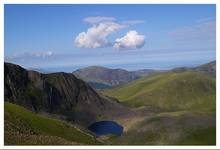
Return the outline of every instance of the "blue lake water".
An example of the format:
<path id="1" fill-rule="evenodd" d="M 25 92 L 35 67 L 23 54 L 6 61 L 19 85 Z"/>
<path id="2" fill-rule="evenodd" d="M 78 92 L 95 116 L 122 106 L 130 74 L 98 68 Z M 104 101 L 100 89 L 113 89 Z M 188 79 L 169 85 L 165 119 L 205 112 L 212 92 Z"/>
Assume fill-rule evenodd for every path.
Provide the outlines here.
<path id="1" fill-rule="evenodd" d="M 121 135 L 123 132 L 123 126 L 122 126 L 117 123 L 113 121 L 98 121 L 100 122 L 96 122 L 92 124 L 87 128 L 98 136 L 105 135 L 113 134 L 114 135 Z"/>

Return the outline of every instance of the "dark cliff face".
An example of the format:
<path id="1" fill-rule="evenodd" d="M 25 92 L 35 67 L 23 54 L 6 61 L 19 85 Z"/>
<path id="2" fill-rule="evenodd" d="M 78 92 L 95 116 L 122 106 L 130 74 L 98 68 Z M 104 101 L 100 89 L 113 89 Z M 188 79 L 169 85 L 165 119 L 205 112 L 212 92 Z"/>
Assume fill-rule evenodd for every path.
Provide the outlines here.
<path id="1" fill-rule="evenodd" d="M 94 121 L 107 116 L 116 112 L 115 110 L 122 107 L 118 104 L 100 96 L 87 84 L 81 80 L 77 79 L 73 74 L 63 73 L 42 74 L 34 71 L 28 71 L 17 65 L 5 63 L 5 74 L 4 72 L 5 80 L 4 82 L 5 86 L 5 101 L 7 101 L 24 106 L 36 112 L 41 111 L 52 113 L 64 116 L 66 119 L 70 120 L 84 124 L 88 124 Z"/>

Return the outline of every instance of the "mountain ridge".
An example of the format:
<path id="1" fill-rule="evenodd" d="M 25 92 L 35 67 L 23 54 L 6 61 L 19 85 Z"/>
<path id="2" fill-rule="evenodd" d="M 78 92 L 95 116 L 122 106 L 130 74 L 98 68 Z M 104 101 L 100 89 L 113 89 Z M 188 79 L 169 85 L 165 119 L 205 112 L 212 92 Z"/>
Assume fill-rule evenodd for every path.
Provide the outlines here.
<path id="1" fill-rule="evenodd" d="M 129 71 L 124 69 L 118 68 L 114 69 L 101 66 L 91 66 L 83 68 L 82 68 L 72 72 L 77 77 L 83 80 L 96 89 L 106 89 L 126 84 L 132 81 L 140 78 L 144 76 L 147 76 L 158 73 L 170 71 L 168 70 L 162 70 L 146 69 L 142 69 L 133 71 Z M 214 77 L 216 76 L 215 71 L 216 73 L 216 61 L 211 61 L 211 62 L 195 67 L 181 67 L 175 68 L 170 70 L 176 72 L 181 72 L 189 70 L 201 72 L 201 73 Z"/>
<path id="2" fill-rule="evenodd" d="M 90 84 L 93 88 L 100 89 L 99 87 L 109 88 L 110 87 L 114 87 L 120 85 L 125 84 L 129 82 L 137 79 L 141 77 L 142 76 L 152 74 L 156 72 L 158 72 L 157 71 L 150 69 L 146 69 L 135 71 L 128 71 L 124 69 L 116 68 L 118 69 L 113 69 L 105 67 L 99 66 L 89 66 L 91 67 L 87 67 L 80 69 L 79 69 L 73 72 L 74 75 Z"/>
<path id="3" fill-rule="evenodd" d="M 194 71 L 175 72 L 171 71 L 169 72 L 156 74 L 151 76 L 143 77 L 137 80 L 131 82 L 125 85 L 110 89 L 104 90 L 103 93 L 108 96 L 113 97 L 124 103 L 128 105 L 137 107 L 142 106 L 152 106 L 170 110 L 183 109 L 194 109 L 215 110 L 215 91 L 216 87 L 215 83 L 215 79 L 198 72 Z"/>
<path id="4" fill-rule="evenodd" d="M 69 73 L 59 72 L 61 73 L 42 74 L 35 71 L 28 71 L 20 66 L 8 63 L 5 63 L 5 97 L 5 101 L 13 103 L 20 105 L 37 112 L 43 111 L 60 115 L 65 117 L 66 119 L 77 122 L 84 125 L 87 125 L 101 118 L 107 118 L 120 112 L 118 110 L 119 107 L 122 112 L 127 109 L 115 102 L 103 96 L 101 96 L 87 84 L 83 81 L 75 77 L 73 74 Z"/>

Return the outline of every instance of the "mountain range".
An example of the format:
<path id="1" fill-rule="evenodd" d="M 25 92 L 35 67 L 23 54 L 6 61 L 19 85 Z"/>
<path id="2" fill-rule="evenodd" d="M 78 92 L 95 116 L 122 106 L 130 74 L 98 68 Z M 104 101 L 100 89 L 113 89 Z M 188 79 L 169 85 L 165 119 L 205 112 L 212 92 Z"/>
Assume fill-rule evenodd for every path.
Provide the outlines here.
<path id="1" fill-rule="evenodd" d="M 79 70 L 73 73 L 67 73 L 61 72 L 45 74 L 25 69 L 17 65 L 9 63 L 4 63 L 4 75 L 5 127 L 5 145 L 101 145 L 195 145 L 215 145 L 216 133 L 216 81 L 215 77 L 216 71 L 216 61 L 193 68 L 178 68 L 167 71 L 146 70 L 137 72 L 131 72 L 120 69 L 111 69 L 99 67 L 93 67 L 87 68 L 80 72 Z M 88 130 L 88 126 L 95 122 L 104 120 L 112 120 L 117 122 L 124 127 L 124 133 L 120 136 L 114 136 L 110 135 L 102 138 L 98 138 Z M 111 88 L 100 90 L 96 90 L 88 83 L 93 76 L 93 81 L 107 84 Z M 90 80 L 82 79 L 82 75 Z M 87 74 L 82 72 L 86 72 L 89 70 Z"/>
<path id="2" fill-rule="evenodd" d="M 73 72 L 74 75 L 79 78 L 83 80 L 96 89 L 105 89 L 114 87 L 128 83 L 131 81 L 135 80 L 144 76 L 147 76 L 158 73 L 169 71 L 170 70 L 163 70 L 145 69 L 133 71 L 128 71 L 124 69 L 114 69 L 98 66 L 92 66 L 80 69 L 79 69 Z M 213 61 L 212 62 L 196 67 L 187 68 L 187 67 L 174 68 L 172 71 L 177 72 L 189 70 L 196 71 L 215 77 L 216 67 L 216 63 L 217 62 Z"/>
<path id="3" fill-rule="evenodd" d="M 80 69 L 79 69 L 73 72 L 74 75 L 79 78 L 85 81 L 90 84 L 93 88 L 98 89 L 103 89 L 113 87 L 120 85 L 125 84 L 133 80 L 135 80 L 143 76 L 149 75 L 157 72 L 160 72 L 152 69 L 146 69 L 134 71 L 129 71 L 122 69 L 114 69 L 98 66 L 90 66 L 92 67 L 88 67 Z"/>

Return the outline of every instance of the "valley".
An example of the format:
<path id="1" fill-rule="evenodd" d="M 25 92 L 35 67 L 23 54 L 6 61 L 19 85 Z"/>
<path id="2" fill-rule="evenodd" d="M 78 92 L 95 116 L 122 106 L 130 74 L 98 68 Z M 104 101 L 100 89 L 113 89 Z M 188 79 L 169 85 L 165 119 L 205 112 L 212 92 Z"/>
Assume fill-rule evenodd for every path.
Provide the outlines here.
<path id="1" fill-rule="evenodd" d="M 5 135 L 5 145 L 215 145 L 216 141 L 216 93 L 215 62 L 189 69 L 175 69 L 167 71 L 156 71 L 153 73 L 142 75 L 118 85 L 107 87 L 103 89 L 94 89 L 89 84 L 90 80 L 84 80 L 84 77 L 76 76 L 74 74 L 61 72 L 45 74 L 34 71 L 27 70 L 17 65 L 9 63 L 5 63 Z M 99 137 L 87 128 L 92 124 L 101 121 L 114 121 L 123 127 L 123 133 L 120 135 L 111 134 Z M 116 80 L 114 76 L 108 76 L 109 81 Z M 96 75 L 99 72 L 95 71 Z"/>

